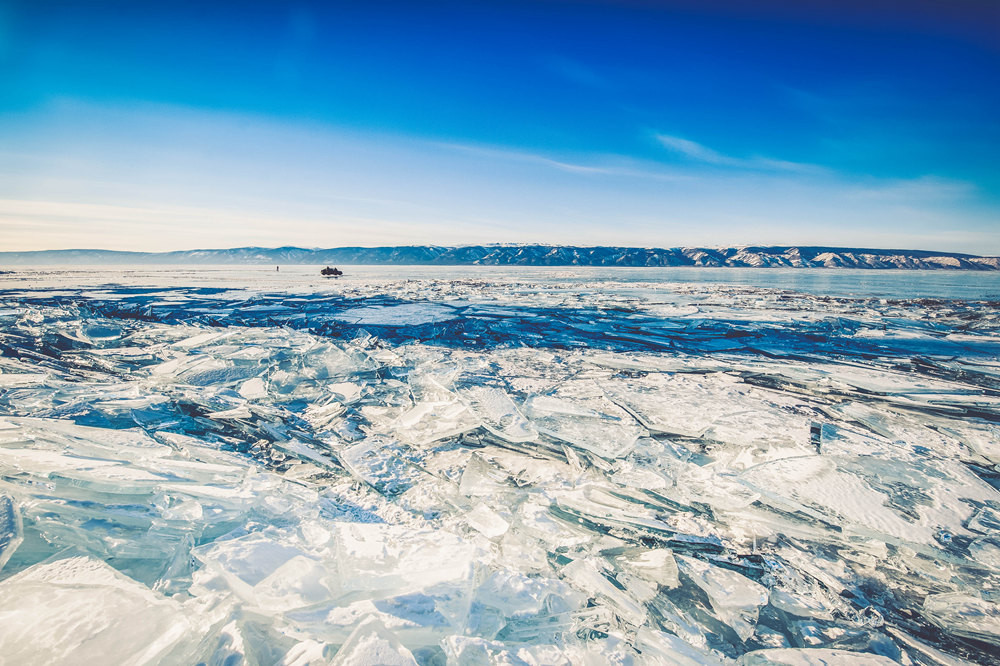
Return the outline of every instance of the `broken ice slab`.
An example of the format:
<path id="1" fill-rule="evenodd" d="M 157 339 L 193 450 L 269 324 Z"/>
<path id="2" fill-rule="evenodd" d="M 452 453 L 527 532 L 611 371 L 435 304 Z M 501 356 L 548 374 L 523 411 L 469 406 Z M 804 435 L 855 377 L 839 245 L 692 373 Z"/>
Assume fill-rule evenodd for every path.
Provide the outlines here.
<path id="1" fill-rule="evenodd" d="M 163 380 L 195 386 L 234 386 L 256 375 L 260 371 L 257 367 L 237 365 L 224 359 L 212 357 L 204 354 L 176 358 L 154 367 L 152 372 Z"/>
<path id="2" fill-rule="evenodd" d="M 387 666 L 417 666 L 417 662 L 412 653 L 374 616 L 361 622 L 339 649 L 332 662 L 332 666 L 382 665 Z"/>
<path id="3" fill-rule="evenodd" d="M 677 535 L 677 530 L 667 523 L 660 519 L 656 511 L 643 504 L 631 502 L 629 496 L 616 493 L 597 486 L 586 486 L 580 489 L 559 494 L 556 503 L 549 508 L 549 512 L 555 517 L 579 528 L 590 530 L 598 534 L 611 533 L 623 529 L 637 536 L 665 541 Z"/>
<path id="4" fill-rule="evenodd" d="M 802 400 L 795 400 L 745 384 L 737 377 L 723 373 L 677 375 L 651 374 L 643 378 L 617 379 L 602 383 L 602 388 L 610 399 L 625 408 L 652 432 L 711 439 L 747 447 L 758 445 L 801 446 L 809 441 L 809 417 L 789 409 Z"/>
<path id="5" fill-rule="evenodd" d="M 753 651 L 742 655 L 738 661 L 739 666 L 895 666 L 898 662 L 888 657 L 876 654 L 855 652 L 846 650 L 819 648 L 777 648 Z"/>
<path id="6" fill-rule="evenodd" d="M 523 442 L 534 441 L 538 435 L 536 428 L 521 412 L 507 393 L 501 389 L 488 387 L 471 387 L 460 391 L 461 398 L 466 401 L 470 410 L 482 423 L 485 428 L 502 439 L 513 442 Z"/>
<path id="7" fill-rule="evenodd" d="M 697 649 L 677 636 L 661 631 L 657 631 L 644 627 L 636 635 L 636 646 L 647 663 L 677 666 L 723 666 L 725 662 L 718 656 L 707 651 Z"/>
<path id="8" fill-rule="evenodd" d="M 768 603 L 768 591 L 765 587 L 734 571 L 711 565 L 698 559 L 678 555 L 677 560 L 680 570 L 708 595 L 713 610 L 720 619 L 731 627 L 742 640 L 746 641 L 753 635 L 760 608 Z"/>
<path id="9" fill-rule="evenodd" d="M 0 615 L 0 652 L 5 660 L 16 664 L 145 663 L 161 663 L 166 659 L 176 662 L 196 659 L 194 651 L 205 628 L 196 618 L 190 617 L 178 602 L 160 597 L 141 584 L 121 574 L 99 560 L 81 556 L 66 556 L 34 565 L 0 582 L 0 596 L 5 600 Z"/>
<path id="10" fill-rule="evenodd" d="M 572 584 L 579 590 L 589 595 L 606 601 L 617 616 L 627 623 L 635 627 L 641 626 L 646 618 L 646 606 L 627 592 L 618 581 L 613 582 L 611 572 L 606 570 L 607 565 L 597 558 L 582 558 L 574 560 L 563 567 L 561 571 L 563 578 Z"/>
<path id="11" fill-rule="evenodd" d="M 460 479 L 459 492 L 466 496 L 480 497 L 492 495 L 513 488 L 513 484 L 509 482 L 509 475 L 504 471 L 488 461 L 478 453 L 473 453 L 469 458 Z"/>
<path id="12" fill-rule="evenodd" d="M 938 546 L 937 536 L 943 528 L 952 534 L 967 534 L 963 524 L 973 515 L 970 506 L 996 500 L 996 491 L 955 461 L 940 460 L 934 463 L 932 472 L 928 461 L 895 461 L 873 456 L 869 457 L 829 456 L 815 455 L 780 460 L 759 465 L 743 473 L 742 480 L 762 496 L 760 501 L 782 511 L 798 512 L 839 527 L 846 533 L 893 542 L 906 542 L 934 547 Z"/>
<path id="13" fill-rule="evenodd" d="M 970 519 L 967 524 L 968 529 L 984 534 L 996 533 L 1000 533 L 1000 509 L 995 508 L 988 506 L 982 506 Z"/>
<path id="14" fill-rule="evenodd" d="M 1000 572 L 1000 535 L 996 536 L 980 537 L 972 541 L 968 547 L 969 555 L 980 565 L 996 572 Z"/>
<path id="15" fill-rule="evenodd" d="M 806 617 L 822 620 L 831 621 L 835 618 L 832 613 L 836 608 L 826 600 L 826 594 L 818 593 L 815 589 L 809 591 L 813 594 L 796 594 L 788 590 L 780 588 L 772 588 L 769 593 L 770 604 L 774 607 L 793 616 Z"/>
<path id="16" fill-rule="evenodd" d="M 343 465 L 331 456 L 326 454 L 311 447 L 305 443 L 294 440 L 279 442 L 273 442 L 271 447 L 306 461 L 311 462 L 325 469 L 333 471 L 338 471 L 343 470 Z"/>
<path id="17" fill-rule="evenodd" d="M 252 414 L 248 406 L 243 405 L 230 409 L 207 413 L 205 416 L 210 419 L 217 420 L 243 420 L 252 418 Z"/>
<path id="18" fill-rule="evenodd" d="M 272 611 L 284 611 L 321 602 L 330 598 L 337 587 L 336 575 L 329 572 L 321 562 L 296 546 L 287 545 L 266 534 L 254 533 L 242 537 L 215 542 L 194 549 L 191 554 L 205 566 L 194 575 L 195 591 L 218 589 L 219 583 L 212 579 L 220 576 L 226 587 L 253 606 Z"/>
<path id="19" fill-rule="evenodd" d="M 23 470 L 22 479 L 26 482 L 40 482 L 64 489 L 67 495 L 84 499 L 100 494 L 107 496 L 117 496 L 122 502 L 152 495 L 154 483 L 170 481 L 170 477 L 136 467 L 123 460 L 100 460 L 83 456 L 65 455 L 42 449 L 22 449 L 0 448 L 0 466 L 13 475 L 15 470 Z"/>
<path id="20" fill-rule="evenodd" d="M 23 527 L 19 509 L 11 496 L 5 494 L 0 494 L 0 571 L 23 540 Z"/>
<path id="21" fill-rule="evenodd" d="M 561 580 L 551 575 L 551 571 L 546 575 L 530 576 L 518 571 L 509 569 L 500 569 L 487 577 L 475 590 L 475 603 L 499 612 L 501 616 L 501 623 L 517 620 L 524 622 L 543 621 L 546 615 L 562 613 L 579 608 L 586 600 L 586 593 L 578 592 Z"/>
<path id="22" fill-rule="evenodd" d="M 350 404 L 356 402 L 361 396 L 364 391 L 364 386 L 351 382 L 337 382 L 328 385 L 327 389 L 338 397 L 343 404 Z"/>
<path id="23" fill-rule="evenodd" d="M 524 413 L 532 422 L 539 432 L 605 459 L 611 460 L 627 455 L 639 438 L 647 434 L 646 430 L 627 412 L 606 398 L 592 382 L 574 382 L 563 385 L 552 394 L 531 396 L 524 404 Z"/>
<path id="24" fill-rule="evenodd" d="M 42 384 L 49 379 L 49 375 L 42 373 L 0 373 L 0 388 L 9 389 L 13 387 L 30 386 L 36 386 Z"/>
<path id="25" fill-rule="evenodd" d="M 358 479 L 372 486 L 375 490 L 388 497 L 394 497 L 403 493 L 418 483 L 424 473 L 405 458 L 405 449 L 399 442 L 378 436 L 370 436 L 359 443 L 339 451 L 338 455 L 345 468 Z"/>
<path id="26" fill-rule="evenodd" d="M 966 660 L 953 657 L 934 647 L 907 634 L 893 626 L 887 625 L 884 630 L 903 648 L 907 651 L 908 655 L 913 655 L 916 662 L 931 664 L 935 666 L 966 666 Z"/>
<path id="27" fill-rule="evenodd" d="M 410 409 L 401 414 L 391 426 L 393 433 L 402 441 L 418 445 L 424 445 L 474 429 L 480 424 L 480 420 L 455 396 L 451 395 L 441 400 L 430 400 L 419 402 Z"/>
<path id="28" fill-rule="evenodd" d="M 664 588 L 673 588 L 679 586 L 678 568 L 672 552 L 668 549 L 662 548 L 647 549 L 641 548 L 629 548 L 624 550 L 613 558 L 616 565 L 623 570 Z"/>
<path id="29" fill-rule="evenodd" d="M 343 587 L 365 597 L 376 598 L 406 594 L 440 586 L 453 590 L 454 595 L 467 595 L 479 560 L 482 556 L 481 547 L 452 533 L 405 526 L 374 523 L 337 523 L 335 534 L 338 566 Z"/>
<path id="30" fill-rule="evenodd" d="M 922 611 L 926 618 L 949 633 L 970 638 L 1000 647 L 1000 605 L 963 592 L 953 592 L 928 595 L 924 601 Z"/>
<path id="31" fill-rule="evenodd" d="M 643 663 L 628 637 L 619 632 L 613 631 L 609 633 L 592 634 L 587 640 L 559 637 L 540 637 L 533 640 L 526 636 L 504 637 L 504 640 L 486 640 L 476 637 L 454 636 L 447 639 L 444 644 L 449 664 L 468 664 L 496 666 L 542 666 L 553 665 L 566 666 L 578 664 L 617 664 L 626 665 Z M 581 633 L 586 634 L 587 629 L 581 629 Z"/>
<path id="32" fill-rule="evenodd" d="M 266 385 L 263 379 L 259 377 L 254 377 L 245 381 L 239 386 L 238 393 L 243 397 L 247 399 L 258 399 L 267 397 L 267 390 Z"/>
<path id="33" fill-rule="evenodd" d="M 995 423 L 977 423 L 965 421 L 959 423 L 951 422 L 943 429 L 945 433 L 957 437 L 970 451 L 975 456 L 979 456 L 990 464 L 1000 467 L 1000 427 Z"/>
<path id="34" fill-rule="evenodd" d="M 289 611 L 286 616 L 302 629 L 329 642 L 342 643 L 366 615 L 375 615 L 411 649 L 437 645 L 444 635 L 463 632 L 469 620 L 473 593 L 486 553 L 483 547 L 447 531 L 422 528 L 411 525 L 393 525 L 378 523 L 337 523 L 332 552 L 322 561 L 327 568 L 336 570 L 340 587 L 336 596 L 328 601 Z"/>
<path id="35" fill-rule="evenodd" d="M 485 504 L 477 504 L 474 508 L 466 513 L 464 517 L 468 525 L 489 539 L 494 540 L 504 535 L 510 527 L 510 523 L 501 515 Z"/>

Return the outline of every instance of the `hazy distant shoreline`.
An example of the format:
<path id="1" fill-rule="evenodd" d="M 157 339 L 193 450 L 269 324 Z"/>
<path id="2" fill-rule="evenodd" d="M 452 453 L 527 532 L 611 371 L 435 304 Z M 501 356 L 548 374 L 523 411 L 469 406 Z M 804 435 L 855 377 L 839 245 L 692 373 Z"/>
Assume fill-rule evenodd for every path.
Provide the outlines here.
<path id="1" fill-rule="evenodd" d="M 265 265 L 269 264 L 416 265 L 667 267 L 683 266 L 777 268 L 828 268 L 1000 271 L 1000 257 L 934 251 L 806 246 L 738 246 L 719 248 L 678 247 L 663 248 L 555 246 L 529 245 L 350 247 L 315 249 L 293 247 L 267 248 L 251 247 L 160 252 L 139 252 L 87 249 L 0 252 L 0 269 L 27 265 L 226 264 Z"/>

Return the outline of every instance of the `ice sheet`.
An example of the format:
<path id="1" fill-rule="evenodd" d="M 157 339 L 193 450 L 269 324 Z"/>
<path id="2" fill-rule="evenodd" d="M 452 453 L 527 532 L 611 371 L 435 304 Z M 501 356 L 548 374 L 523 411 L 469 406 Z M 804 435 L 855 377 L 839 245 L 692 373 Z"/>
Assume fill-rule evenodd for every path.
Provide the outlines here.
<path id="1" fill-rule="evenodd" d="M 974 301 L 820 297 L 779 290 L 700 284 L 588 281 L 569 271 L 555 280 L 487 282 L 473 278 L 343 281 L 283 290 L 168 284 L 145 288 L 103 280 L 98 288 L 0 280 L 0 586 L 7 614 L 0 624 L 0 655 L 22 662 L 79 663 L 93 651 L 121 663 L 629 663 L 988 663 L 996 638 L 1000 581 L 1000 321 L 995 304 Z"/>

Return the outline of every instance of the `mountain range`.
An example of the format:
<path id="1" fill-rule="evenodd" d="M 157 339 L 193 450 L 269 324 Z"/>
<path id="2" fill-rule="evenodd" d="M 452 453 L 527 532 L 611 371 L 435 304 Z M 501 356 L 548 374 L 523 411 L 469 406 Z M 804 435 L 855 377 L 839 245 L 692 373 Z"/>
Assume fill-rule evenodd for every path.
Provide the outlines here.
<path id="1" fill-rule="evenodd" d="M 1000 257 L 920 250 L 875 249 L 808 246 L 740 246 L 716 248 L 683 247 L 663 248 L 557 246 L 534 244 L 495 244 L 491 245 L 444 246 L 349 247 L 322 249 L 290 247 L 270 248 L 252 247 L 191 250 L 154 253 L 88 249 L 0 252 L 0 269 L 24 265 L 141 264 L 279 264 L 379 265 L 600 266 L 645 267 L 687 266 L 724 267 L 1000 270 Z"/>

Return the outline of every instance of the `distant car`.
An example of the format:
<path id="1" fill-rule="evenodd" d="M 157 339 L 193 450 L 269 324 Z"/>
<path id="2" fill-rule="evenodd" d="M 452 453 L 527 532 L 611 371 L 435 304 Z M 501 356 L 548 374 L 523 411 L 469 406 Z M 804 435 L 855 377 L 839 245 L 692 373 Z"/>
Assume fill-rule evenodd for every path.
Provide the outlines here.
<path id="1" fill-rule="evenodd" d="M 337 268 L 332 268 L 328 266 L 321 270 L 321 275 L 328 277 L 336 277 L 344 274 Z"/>

